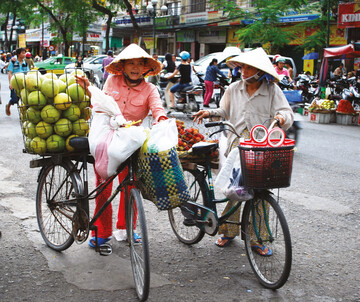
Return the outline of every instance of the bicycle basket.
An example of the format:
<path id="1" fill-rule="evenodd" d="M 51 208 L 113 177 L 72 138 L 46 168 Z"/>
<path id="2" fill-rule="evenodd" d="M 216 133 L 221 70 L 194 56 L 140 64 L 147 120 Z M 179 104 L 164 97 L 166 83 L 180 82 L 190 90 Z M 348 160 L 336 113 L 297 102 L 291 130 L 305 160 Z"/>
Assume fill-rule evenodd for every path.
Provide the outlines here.
<path id="1" fill-rule="evenodd" d="M 266 189 L 287 187 L 290 186 L 294 150 L 294 146 L 274 147 L 256 147 L 249 145 L 238 146 L 240 152 L 240 156 L 242 176 L 242 180 L 244 185 L 250 188 L 259 189 Z"/>

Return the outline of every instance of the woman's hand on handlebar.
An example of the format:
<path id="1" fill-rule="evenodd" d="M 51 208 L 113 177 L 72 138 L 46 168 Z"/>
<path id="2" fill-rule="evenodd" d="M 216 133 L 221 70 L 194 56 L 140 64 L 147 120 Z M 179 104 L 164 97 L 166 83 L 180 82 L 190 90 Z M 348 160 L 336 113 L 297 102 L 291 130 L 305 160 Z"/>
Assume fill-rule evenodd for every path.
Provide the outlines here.
<path id="1" fill-rule="evenodd" d="M 285 122 L 285 120 L 283 116 L 279 114 L 278 114 L 273 118 L 279 121 L 280 126 L 282 126 Z"/>
<path id="2" fill-rule="evenodd" d="M 198 124 L 202 123 L 204 118 L 209 118 L 210 116 L 210 112 L 207 110 L 201 110 L 199 111 L 193 115 L 194 119 L 193 121 L 198 123 L 196 124 Z"/>
<path id="3" fill-rule="evenodd" d="M 88 88 L 90 85 L 90 83 L 88 79 L 84 76 L 75 75 L 75 80 L 77 84 L 78 84 L 86 91 L 87 95 L 91 96 L 90 92 L 89 92 Z"/>

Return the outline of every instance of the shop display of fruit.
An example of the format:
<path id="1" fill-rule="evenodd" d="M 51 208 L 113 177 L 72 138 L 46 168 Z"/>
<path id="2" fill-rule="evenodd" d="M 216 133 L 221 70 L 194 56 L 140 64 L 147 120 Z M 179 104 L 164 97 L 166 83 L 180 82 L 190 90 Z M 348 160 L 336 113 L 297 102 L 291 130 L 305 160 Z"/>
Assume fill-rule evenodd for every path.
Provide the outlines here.
<path id="1" fill-rule="evenodd" d="M 355 114 L 356 112 L 353 107 L 350 101 L 346 100 L 342 99 L 344 100 L 340 100 L 338 105 L 337 108 L 336 112 L 346 114 Z"/>
<path id="2" fill-rule="evenodd" d="M 318 112 L 322 113 L 321 112 L 333 110 L 335 109 L 335 103 L 333 100 L 323 99 L 321 100 L 314 100 L 311 104 L 308 109 L 310 112 L 314 112 L 314 113 Z"/>
<path id="3" fill-rule="evenodd" d="M 25 149 L 30 153 L 34 153 L 42 155 L 48 153 L 70 152 L 74 150 L 68 145 L 69 138 L 79 136 L 86 136 L 89 131 L 89 126 L 88 121 L 91 117 L 90 98 L 85 93 L 84 89 L 79 85 L 74 82 L 74 74 L 63 74 L 59 79 L 55 73 L 48 73 L 44 75 L 37 71 L 30 71 L 26 74 L 21 73 L 13 75 L 10 81 L 20 99 L 19 108 L 20 117 L 22 124 L 22 132 L 24 136 Z"/>

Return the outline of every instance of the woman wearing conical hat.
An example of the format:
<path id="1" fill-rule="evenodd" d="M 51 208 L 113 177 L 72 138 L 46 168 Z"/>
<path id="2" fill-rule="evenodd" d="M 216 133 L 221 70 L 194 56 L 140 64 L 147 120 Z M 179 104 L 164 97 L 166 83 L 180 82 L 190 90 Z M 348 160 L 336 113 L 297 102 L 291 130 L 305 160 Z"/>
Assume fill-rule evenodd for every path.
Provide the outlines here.
<path id="1" fill-rule="evenodd" d="M 147 75 L 157 75 L 161 70 L 161 63 L 153 58 L 141 48 L 135 44 L 132 44 L 127 47 L 108 65 L 105 68 L 109 75 L 103 88 L 104 93 L 113 97 L 120 109 L 124 117 L 128 121 L 133 121 L 144 120 L 151 109 L 155 123 L 167 119 L 157 88 L 152 84 L 145 81 L 144 78 Z M 98 229 L 98 243 L 100 245 L 110 240 L 112 235 L 112 208 L 110 204 L 96 222 Z M 115 228 L 126 231 L 125 214 L 125 201 L 124 194 L 121 192 L 117 224 Z M 98 211 L 111 195 L 112 187 L 111 183 L 96 199 L 95 215 Z M 78 83 L 86 89 L 88 94 L 90 94 L 87 88 L 90 82 L 82 77 L 78 77 Z M 96 187 L 103 181 L 95 170 L 96 178 Z M 121 182 L 127 173 L 126 168 L 119 176 L 119 182 Z M 90 247 L 95 247 L 95 240 L 93 236 L 89 242 Z M 142 240 L 135 233 L 134 240 L 138 241 Z"/>
<path id="2" fill-rule="evenodd" d="M 235 68 L 240 67 L 242 75 L 242 80 L 232 83 L 225 92 L 220 102 L 220 107 L 216 109 L 202 110 L 196 113 L 194 120 L 200 123 L 205 118 L 212 116 L 219 116 L 227 120 L 235 126 L 237 132 L 246 139 L 250 139 L 250 131 L 255 125 L 262 124 L 267 120 L 273 118 L 278 119 L 283 129 L 285 130 L 290 127 L 293 122 L 293 112 L 282 91 L 274 82 L 279 77 L 265 52 L 262 48 L 243 53 L 227 61 L 229 68 Z M 216 241 L 216 245 L 220 247 L 226 247 L 239 233 L 239 226 L 234 224 L 224 224 L 219 227 L 219 233 L 222 236 Z M 226 156 L 232 148 L 239 144 L 238 138 L 233 134 L 228 131 L 227 140 Z M 266 256 L 271 255 L 272 251 L 264 245 L 257 245 L 256 250 L 260 254 Z M 240 208 L 228 219 L 232 221 L 239 221 L 240 215 Z M 225 213 L 233 206 L 233 202 L 229 201 L 224 210 Z M 250 200 L 252 194 L 243 194 Z M 268 127 L 269 123 L 264 125 Z"/>

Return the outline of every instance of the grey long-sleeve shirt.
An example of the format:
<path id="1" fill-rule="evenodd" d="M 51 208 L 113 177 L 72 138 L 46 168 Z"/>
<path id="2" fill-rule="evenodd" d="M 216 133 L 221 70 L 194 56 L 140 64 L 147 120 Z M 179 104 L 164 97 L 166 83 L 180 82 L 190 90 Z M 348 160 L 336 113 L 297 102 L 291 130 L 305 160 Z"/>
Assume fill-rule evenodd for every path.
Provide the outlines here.
<path id="1" fill-rule="evenodd" d="M 275 115 L 280 114 L 285 118 L 285 124 L 281 127 L 285 130 L 289 128 L 292 124 L 294 119 L 294 114 L 285 96 L 281 90 L 276 84 L 272 83 L 268 84 L 264 80 L 258 90 L 250 97 L 246 90 L 245 81 L 239 81 L 231 84 L 225 92 L 220 102 L 220 108 L 209 110 L 211 116 L 220 116 L 224 118 L 235 126 L 236 131 L 240 134 L 246 129 L 251 130 L 253 126 L 264 123 L 268 119 L 273 118 Z M 229 153 L 232 144 L 236 138 L 236 136 L 229 132 L 227 138 L 227 148 L 225 154 Z M 271 121 L 268 121 L 264 126 L 269 127 Z"/>

